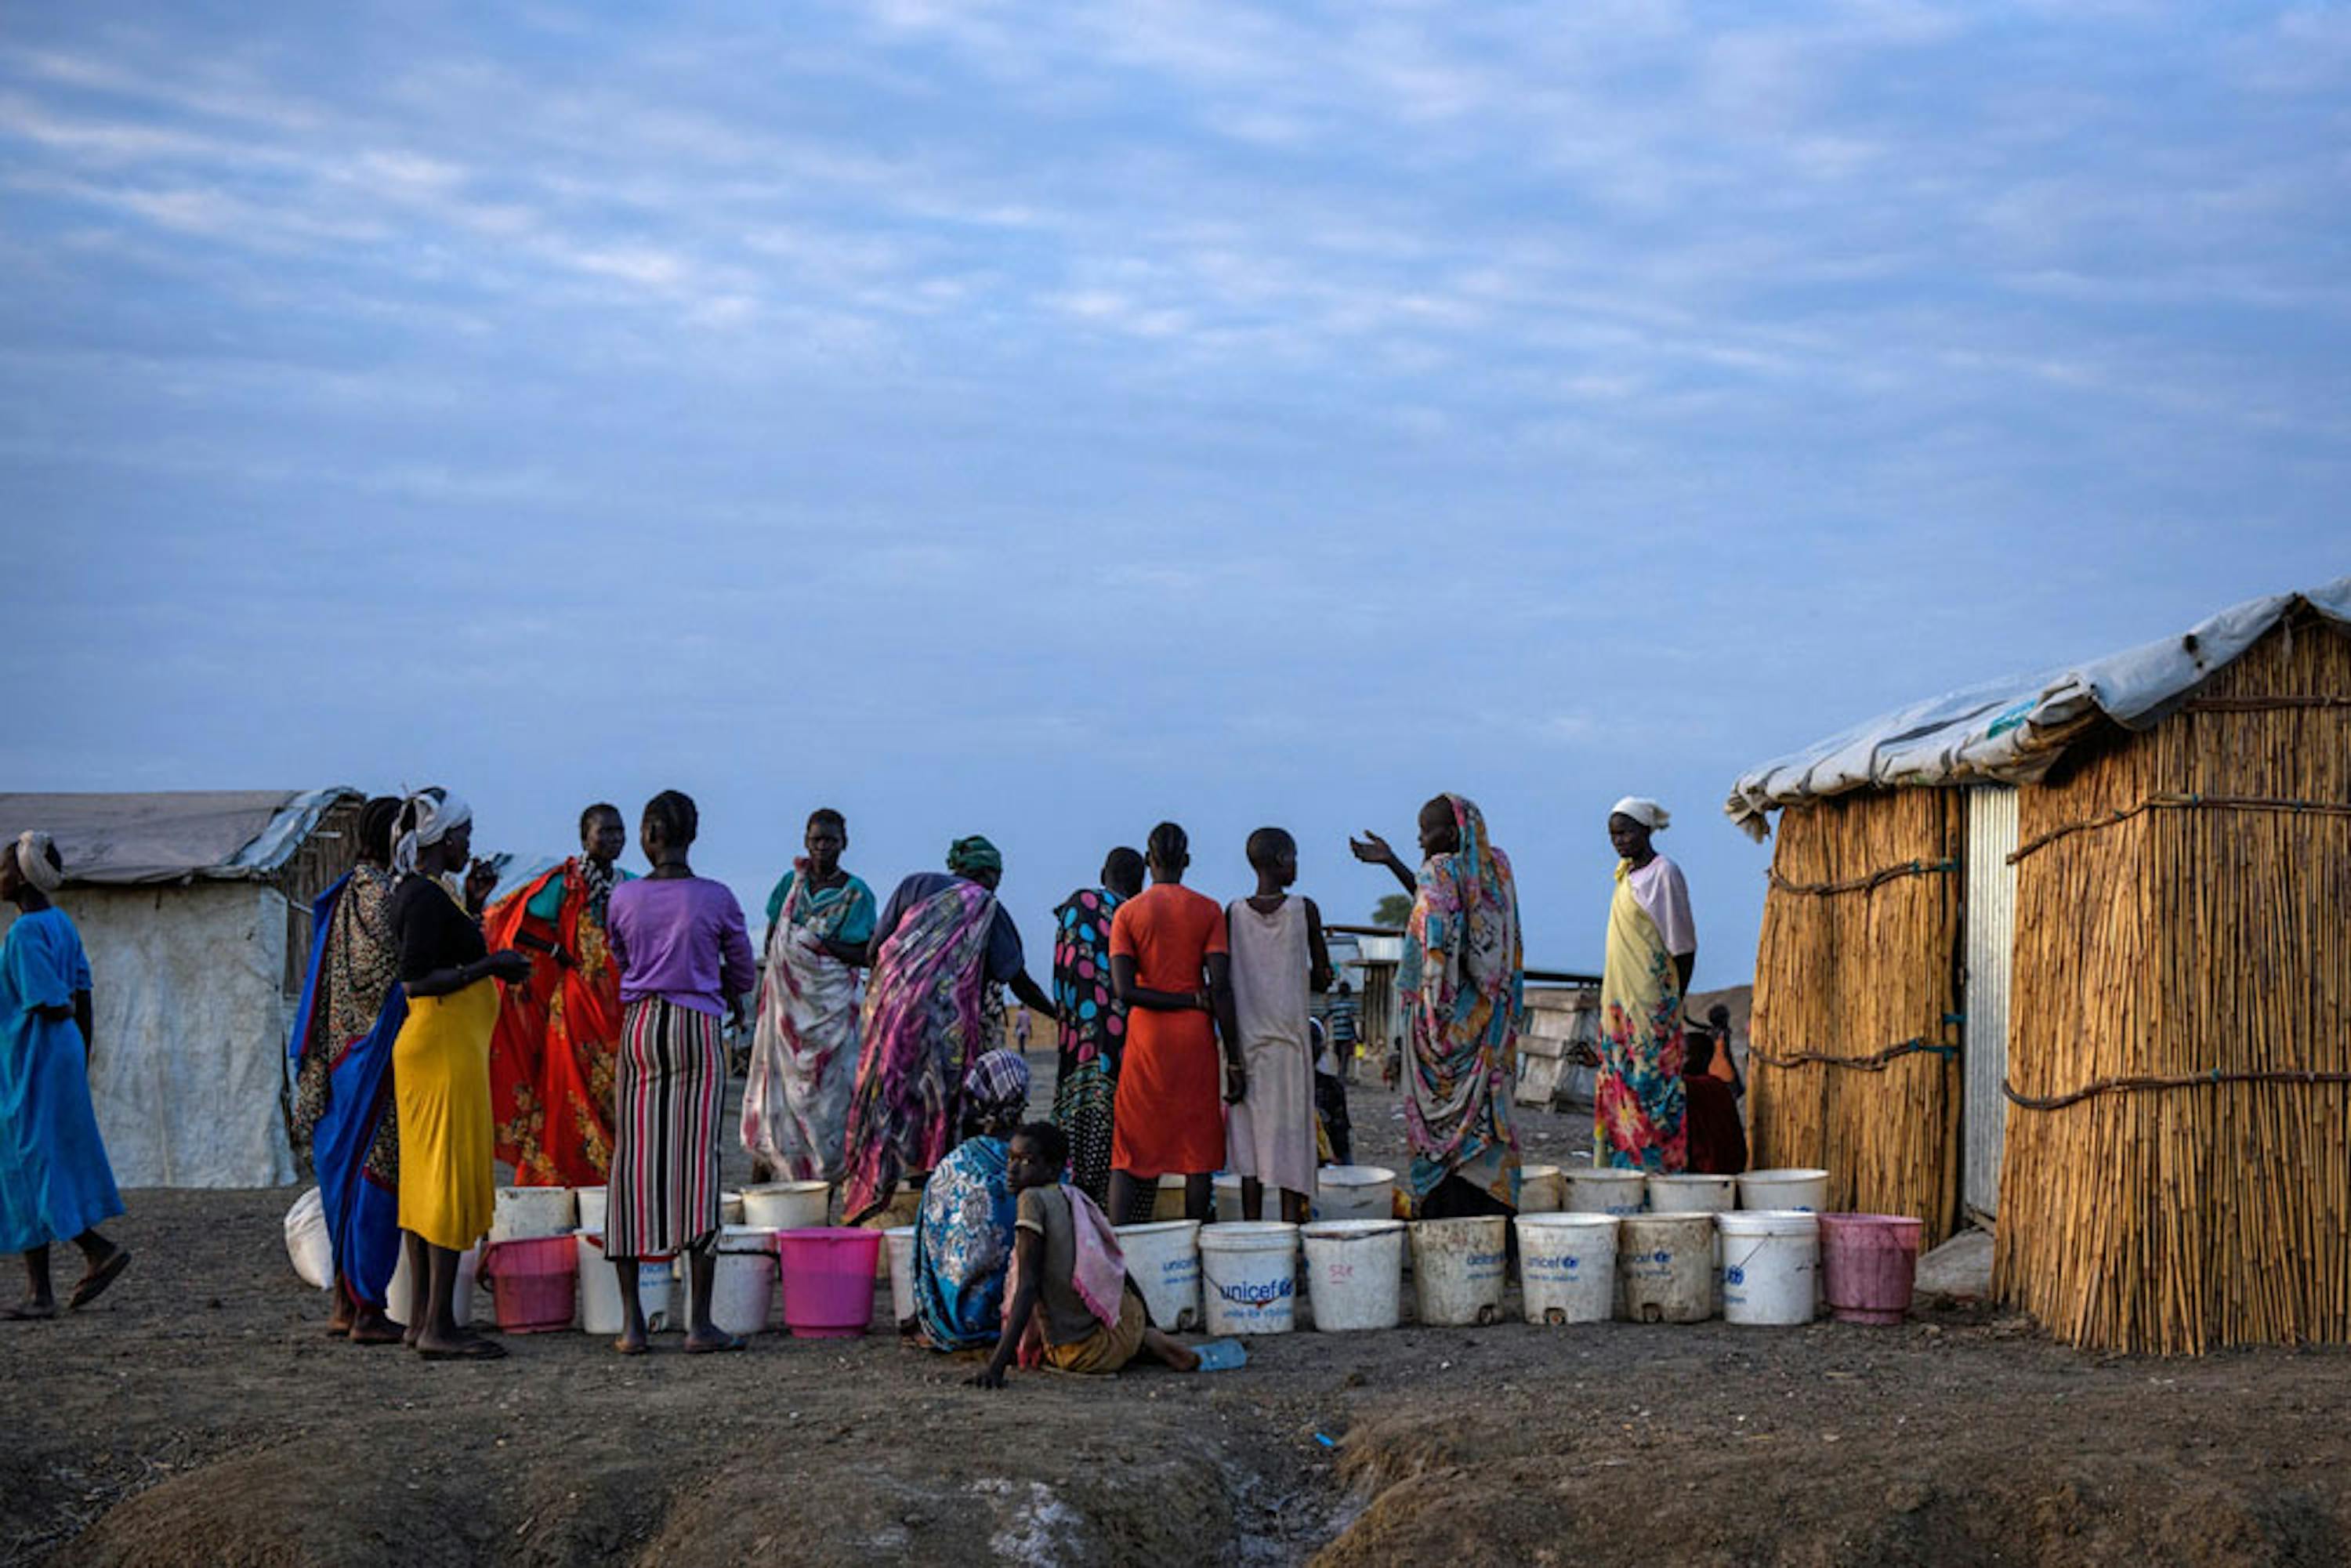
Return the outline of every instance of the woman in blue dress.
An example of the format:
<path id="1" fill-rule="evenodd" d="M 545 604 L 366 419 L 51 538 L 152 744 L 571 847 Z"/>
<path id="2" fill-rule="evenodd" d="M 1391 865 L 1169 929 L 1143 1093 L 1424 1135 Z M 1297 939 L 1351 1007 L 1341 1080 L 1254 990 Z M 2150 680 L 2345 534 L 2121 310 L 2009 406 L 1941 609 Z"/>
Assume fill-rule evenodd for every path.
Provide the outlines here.
<path id="1" fill-rule="evenodd" d="M 925 1185 L 915 1241 L 914 1295 L 919 1333 L 931 1348 L 947 1352 L 987 1347 L 1000 1335 L 1005 1277 L 1011 1259 L 1016 1204 L 1008 1182 L 1008 1138 L 1024 1119 L 1030 1081 L 1026 1062 L 1017 1052 L 999 1049 L 981 1055 L 964 1080 L 965 1137 L 937 1166 Z"/>
<path id="2" fill-rule="evenodd" d="M 20 911 L 0 947 L 0 1250 L 24 1254 L 28 1283 L 27 1299 L 4 1314 L 10 1319 L 46 1319 L 57 1314 L 48 1263 L 52 1242 L 69 1239 L 84 1255 L 85 1270 L 68 1296 L 69 1308 L 84 1307 L 110 1285 L 131 1260 L 129 1252 L 99 1233 L 98 1224 L 125 1213 L 96 1123 L 88 1082 L 92 976 L 73 922 L 47 897 L 63 882 L 63 863 L 47 834 L 29 831 L 0 851 L 0 895 Z"/>

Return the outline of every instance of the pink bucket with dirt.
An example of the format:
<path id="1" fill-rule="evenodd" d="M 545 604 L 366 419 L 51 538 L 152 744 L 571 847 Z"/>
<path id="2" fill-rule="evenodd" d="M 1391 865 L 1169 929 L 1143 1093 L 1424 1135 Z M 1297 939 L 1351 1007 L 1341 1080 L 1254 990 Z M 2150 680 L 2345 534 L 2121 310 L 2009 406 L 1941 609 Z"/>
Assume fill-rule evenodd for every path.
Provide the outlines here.
<path id="1" fill-rule="evenodd" d="M 780 1261 L 784 1319 L 789 1333 L 796 1337 L 855 1337 L 866 1333 L 873 1312 L 877 1261 L 884 1234 L 879 1230 L 854 1228 L 812 1228 L 778 1231 L 775 1240 Z"/>
<path id="2" fill-rule="evenodd" d="M 1916 1218 L 1865 1213 L 1823 1213 L 1818 1217 L 1824 1294 L 1836 1322 L 1883 1325 L 1901 1323 L 1911 1304 L 1923 1226 Z"/>
<path id="3" fill-rule="evenodd" d="M 563 1235 L 489 1242 L 484 1253 L 480 1273 L 493 1287 L 497 1324 L 502 1331 L 517 1333 L 569 1330 L 572 1325 L 576 1305 L 577 1249 L 572 1235 Z"/>

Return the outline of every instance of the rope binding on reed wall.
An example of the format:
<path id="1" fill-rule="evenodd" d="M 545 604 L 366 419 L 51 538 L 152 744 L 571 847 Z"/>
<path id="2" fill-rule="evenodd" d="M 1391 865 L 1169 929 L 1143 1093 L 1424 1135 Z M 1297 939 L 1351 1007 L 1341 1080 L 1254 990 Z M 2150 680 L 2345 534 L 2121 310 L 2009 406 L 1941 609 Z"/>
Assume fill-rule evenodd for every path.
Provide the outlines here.
<path id="1" fill-rule="evenodd" d="M 2079 831 L 2116 825 L 2153 809 L 2211 809 L 2246 810 L 2265 810 L 2326 816 L 2351 816 L 2351 802 L 2305 800 L 2276 798 L 2187 793 L 2159 793 L 2149 796 L 2130 807 L 2119 808 L 2107 815 L 2065 823 L 2033 837 L 2004 858 L 2011 866 L 2047 844 Z"/>
<path id="2" fill-rule="evenodd" d="M 2273 1083 L 2308 1085 L 2351 1084 L 2351 1071 L 2291 1070 L 2227 1071 L 2216 1069 L 2204 1072 L 2169 1076 L 2146 1075 L 2100 1079 L 2067 1093 L 2046 1096 L 2027 1096 L 2017 1090 L 2012 1082 L 2003 1078 L 2002 1092 L 2009 1102 L 2022 1108 L 2039 1111 L 2060 1109 L 2105 1094 L 2159 1091 L 2233 1083 Z"/>
<path id="3" fill-rule="evenodd" d="M 1959 1048 L 1957 1044 L 1929 1040 L 1917 1036 L 1865 1056 L 1849 1057 L 1823 1051 L 1804 1051 L 1778 1055 L 1750 1044 L 1749 1060 L 1780 1069 L 1812 1063 L 1849 1068 L 1863 1071 L 1882 1072 L 1899 1058 L 1914 1054 L 1931 1054 L 1943 1058 L 1947 1064 L 1959 1059 Z M 1956 1025 L 1964 1021 L 1964 1013 L 1945 1013 L 1944 1023 Z"/>
<path id="4" fill-rule="evenodd" d="M 1931 862 L 1917 860 L 1885 867 L 1860 877 L 1842 881 L 1798 883 L 1783 878 L 1775 869 L 1766 871 L 1768 883 L 1775 892 L 1820 896 L 1872 889 L 1889 881 L 1911 875 L 1957 873 L 1960 864 L 1955 858 Z"/>

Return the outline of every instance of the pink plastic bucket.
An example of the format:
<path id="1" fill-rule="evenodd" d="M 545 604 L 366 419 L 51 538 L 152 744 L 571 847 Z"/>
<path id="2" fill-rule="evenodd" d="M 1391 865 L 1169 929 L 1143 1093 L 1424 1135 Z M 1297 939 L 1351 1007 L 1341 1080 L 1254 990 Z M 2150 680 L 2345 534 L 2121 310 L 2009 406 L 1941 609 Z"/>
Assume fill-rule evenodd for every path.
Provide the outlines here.
<path id="1" fill-rule="evenodd" d="M 883 1238 L 882 1231 L 855 1228 L 784 1229 L 775 1235 L 780 1262 L 786 1326 L 794 1337 L 853 1337 L 866 1333 L 872 1314 L 878 1257 Z"/>
<path id="2" fill-rule="evenodd" d="M 1835 1321 L 1870 1324 L 1899 1324 L 1910 1307 L 1923 1227 L 1920 1219 L 1890 1215 L 1823 1213 L 1818 1218 L 1824 1292 Z"/>
<path id="3" fill-rule="evenodd" d="M 577 1282 L 577 1247 L 571 1234 L 493 1241 L 485 1249 L 480 1273 L 493 1286 L 496 1322 L 502 1331 L 517 1333 L 569 1330 L 573 1323 Z"/>

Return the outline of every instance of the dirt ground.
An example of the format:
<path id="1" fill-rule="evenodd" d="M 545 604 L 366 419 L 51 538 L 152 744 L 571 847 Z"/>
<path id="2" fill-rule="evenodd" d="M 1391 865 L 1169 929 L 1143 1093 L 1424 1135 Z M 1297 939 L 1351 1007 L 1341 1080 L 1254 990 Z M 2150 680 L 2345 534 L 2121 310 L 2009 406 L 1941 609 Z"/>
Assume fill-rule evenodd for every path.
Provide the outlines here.
<path id="1" fill-rule="evenodd" d="M 741 1356 L 620 1359 L 583 1334 L 512 1336 L 503 1363 L 444 1365 L 325 1340 L 326 1301 L 290 1273 L 280 1228 L 294 1191 L 135 1193 L 119 1234 L 139 1255 L 123 1281 L 94 1309 L 52 1324 L 0 1326 L 0 1560 L 70 1563 L 874 1563 L 1475 1564 L 2335 1563 L 2351 1560 L 2351 1353 L 2273 1351 L 2180 1362 L 2088 1356 L 2051 1345 L 2025 1321 L 1966 1304 L 1927 1308 L 1896 1329 L 1506 1325 L 1258 1339 L 1242 1371 L 1192 1377 L 1145 1368 L 1103 1383 L 1021 1375 L 1002 1393 L 966 1387 L 969 1364 L 904 1347 L 886 1331 L 853 1343 L 761 1338 Z M 1392 1096 L 1355 1091 L 1359 1155 L 1394 1155 L 1403 1140 Z M 1556 1157 L 1586 1134 L 1571 1117 L 1529 1118 L 1530 1152 Z"/>

